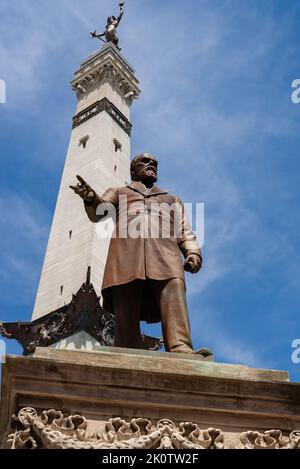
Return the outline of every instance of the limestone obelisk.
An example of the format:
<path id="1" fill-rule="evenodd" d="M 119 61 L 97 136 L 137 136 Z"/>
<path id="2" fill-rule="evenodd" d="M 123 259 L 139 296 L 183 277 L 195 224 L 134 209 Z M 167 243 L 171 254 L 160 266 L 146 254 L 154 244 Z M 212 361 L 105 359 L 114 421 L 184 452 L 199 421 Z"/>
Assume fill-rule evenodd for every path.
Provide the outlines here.
<path id="1" fill-rule="evenodd" d="M 36 319 L 60 308 L 71 301 L 73 295 L 85 280 L 88 268 L 90 267 L 91 282 L 100 297 L 103 271 L 106 262 L 109 240 L 99 239 L 96 233 L 96 226 L 89 221 L 82 207 L 82 203 L 69 188 L 79 173 L 100 195 L 109 187 L 124 185 L 130 181 L 130 138 L 131 134 L 130 107 L 134 99 L 138 97 L 140 92 L 134 70 L 113 43 L 109 42 L 86 59 L 81 65 L 72 82 L 72 88 L 76 93 L 78 102 L 72 128 L 71 136 L 48 243 L 35 303 L 32 320 Z"/>

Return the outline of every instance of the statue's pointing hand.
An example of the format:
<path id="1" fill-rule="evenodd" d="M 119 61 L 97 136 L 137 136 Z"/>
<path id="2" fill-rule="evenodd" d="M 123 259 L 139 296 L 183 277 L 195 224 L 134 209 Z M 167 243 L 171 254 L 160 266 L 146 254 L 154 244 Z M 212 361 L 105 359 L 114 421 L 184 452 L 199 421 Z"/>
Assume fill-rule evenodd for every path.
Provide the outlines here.
<path id="1" fill-rule="evenodd" d="M 79 182 L 76 186 L 68 186 L 86 202 L 92 202 L 95 197 L 95 192 L 91 187 L 81 176 L 78 175 L 76 176 Z"/>

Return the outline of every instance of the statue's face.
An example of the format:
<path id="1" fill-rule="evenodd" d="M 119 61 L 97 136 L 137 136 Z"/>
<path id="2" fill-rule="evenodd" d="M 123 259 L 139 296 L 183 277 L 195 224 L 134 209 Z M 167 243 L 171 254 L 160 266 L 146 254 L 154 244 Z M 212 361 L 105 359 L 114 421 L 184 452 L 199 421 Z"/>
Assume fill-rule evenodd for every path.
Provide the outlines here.
<path id="1" fill-rule="evenodd" d="M 110 16 L 109 18 L 108 16 L 107 24 L 110 24 L 114 22 L 115 20 L 116 22 L 116 17 L 114 16 Z"/>
<path id="2" fill-rule="evenodd" d="M 136 160 L 134 167 L 133 175 L 133 180 L 140 181 L 144 183 L 149 182 L 155 183 L 157 180 L 157 176 L 158 162 L 154 156 L 147 154 L 139 156 Z"/>

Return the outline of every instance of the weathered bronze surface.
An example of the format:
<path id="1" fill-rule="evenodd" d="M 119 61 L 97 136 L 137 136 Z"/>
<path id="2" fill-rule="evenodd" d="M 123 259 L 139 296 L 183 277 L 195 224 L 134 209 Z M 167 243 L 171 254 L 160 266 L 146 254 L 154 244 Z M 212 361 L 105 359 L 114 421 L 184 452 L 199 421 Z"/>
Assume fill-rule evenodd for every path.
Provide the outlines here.
<path id="1" fill-rule="evenodd" d="M 120 9 L 120 12 L 118 17 L 112 16 L 108 17 L 105 32 L 101 34 L 97 34 L 96 29 L 95 31 L 90 33 L 92 37 L 93 38 L 97 38 L 105 42 L 102 38 L 105 37 L 106 41 L 107 42 L 111 42 L 120 50 L 121 50 L 118 45 L 119 44 L 119 40 L 117 36 L 117 28 L 122 18 L 124 13 L 124 9 L 125 1 L 121 1 L 119 5 Z"/>
<path id="2" fill-rule="evenodd" d="M 120 205 L 120 197 L 126 197 L 125 215 L 133 222 L 132 208 L 139 203 L 146 218 L 153 203 L 165 204 L 166 208 L 176 204 L 183 208 L 181 201 L 156 185 L 158 163 L 154 156 L 144 153 L 134 159 L 131 166 L 132 184 L 122 187 L 108 189 L 101 197 L 78 175 L 79 184 L 70 188 L 84 200 L 86 212 L 92 222 L 97 222 L 104 218 L 96 214 L 101 204 L 110 204 L 117 209 L 115 232 L 111 240 L 104 276 L 102 288 L 104 308 L 115 315 L 115 347 L 140 348 L 140 321 L 155 322 L 161 321 L 166 351 L 185 353 L 196 353 L 192 347 L 185 291 L 184 270 L 195 273 L 200 270 L 202 263 L 201 253 L 195 235 L 188 224 L 183 210 L 181 215 L 182 235 L 178 239 L 174 236 L 166 237 L 160 236 L 147 238 L 140 236 L 136 238 L 119 236 L 120 222 L 124 214 Z M 211 355 L 210 350 L 202 349 L 198 352 L 204 356 Z M 181 252 L 186 259 L 182 265 Z M 170 220 L 170 224 L 174 224 L 174 220 Z M 174 225 L 170 231 L 172 234 Z"/>

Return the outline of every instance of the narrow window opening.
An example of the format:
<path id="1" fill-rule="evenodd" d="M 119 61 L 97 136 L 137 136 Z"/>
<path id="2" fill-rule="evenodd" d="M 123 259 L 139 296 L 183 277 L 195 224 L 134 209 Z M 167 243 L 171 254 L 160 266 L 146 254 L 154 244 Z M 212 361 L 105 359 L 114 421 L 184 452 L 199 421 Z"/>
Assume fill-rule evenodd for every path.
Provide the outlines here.
<path id="1" fill-rule="evenodd" d="M 64 286 L 61 286 L 60 289 L 60 294 L 62 295 L 63 294 Z"/>
<path id="2" fill-rule="evenodd" d="M 70 230 L 69 233 L 69 237 L 71 240 L 72 236 L 72 230 Z"/>
<path id="3" fill-rule="evenodd" d="M 88 141 L 90 137 L 91 136 L 87 135 L 86 136 L 80 139 L 79 142 L 79 147 L 82 146 L 85 150 Z"/>
<path id="4" fill-rule="evenodd" d="M 117 166 L 115 164 L 114 168 L 114 172 L 118 171 L 117 170 Z"/>
<path id="5" fill-rule="evenodd" d="M 120 141 L 118 139 L 114 138 L 113 141 L 115 148 L 115 152 L 122 151 L 122 145 Z"/>

